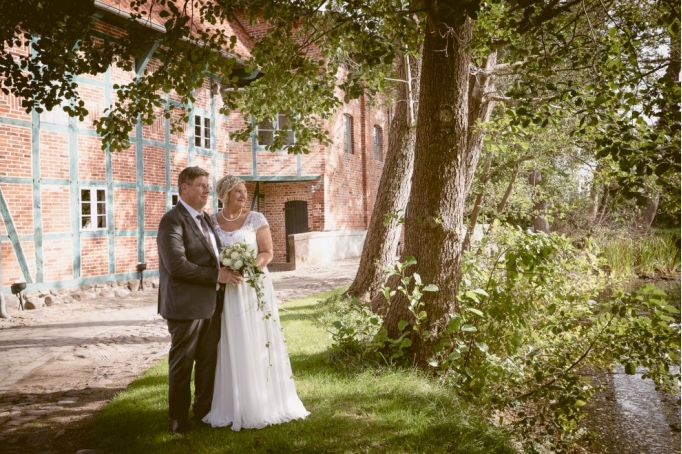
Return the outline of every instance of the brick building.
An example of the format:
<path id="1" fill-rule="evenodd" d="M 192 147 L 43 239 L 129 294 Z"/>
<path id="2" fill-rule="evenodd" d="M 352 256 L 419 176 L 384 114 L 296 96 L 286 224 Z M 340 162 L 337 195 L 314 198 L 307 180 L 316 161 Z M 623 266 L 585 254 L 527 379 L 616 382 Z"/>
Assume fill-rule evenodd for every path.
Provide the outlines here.
<path id="1" fill-rule="evenodd" d="M 111 102 L 114 84 L 130 82 L 137 74 L 112 65 L 104 74 L 79 76 L 76 83 L 91 115 L 82 121 L 67 116 L 61 109 L 28 114 L 21 108 L 21 99 L 0 93 L 0 241 L 4 292 L 16 280 L 26 280 L 29 290 L 80 285 L 137 278 L 137 263 L 147 264 L 147 275 L 155 275 L 158 265 L 156 238 L 159 219 L 177 200 L 177 175 L 184 166 L 198 165 L 210 171 L 214 183 L 225 174 L 235 174 L 246 180 L 253 209 L 263 212 L 271 224 L 276 262 L 287 262 L 287 232 L 361 230 L 368 227 L 382 169 L 386 138 L 387 111 L 368 106 L 364 97 L 344 105 L 326 125 L 334 142 L 329 146 L 317 146 L 307 156 L 265 151 L 263 146 L 274 129 L 286 126 L 278 123 L 279 115 L 260 127 L 249 142 L 234 142 L 229 134 L 243 127 L 244 119 L 240 113 L 219 114 L 222 103 L 218 87 L 206 80 L 189 112 L 190 123 L 179 132 L 171 133 L 171 121 L 160 116 L 152 126 L 139 124 L 130 139 L 131 148 L 121 153 L 105 153 L 92 123 Z M 122 10 L 110 7 L 117 0 L 98 1 L 97 31 L 111 37 L 123 32 L 114 25 Z M 230 25 L 245 50 L 260 28 L 238 23 Z M 206 208 L 210 213 L 219 209 L 215 196 Z M 149 58 L 135 70 L 154 64 L 154 58 Z M 29 52 L 26 48 L 11 52 Z"/>

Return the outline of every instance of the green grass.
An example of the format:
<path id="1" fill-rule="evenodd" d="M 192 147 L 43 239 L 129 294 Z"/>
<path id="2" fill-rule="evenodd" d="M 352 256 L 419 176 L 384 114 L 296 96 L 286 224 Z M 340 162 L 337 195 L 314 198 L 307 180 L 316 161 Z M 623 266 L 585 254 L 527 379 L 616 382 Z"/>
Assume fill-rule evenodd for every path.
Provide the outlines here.
<path id="1" fill-rule="evenodd" d="M 677 238 L 673 235 L 659 233 L 636 237 L 625 236 L 600 239 L 597 243 L 601 243 L 602 256 L 608 269 L 616 274 L 624 276 L 630 276 L 634 274 L 653 276 L 654 275 L 668 275 L 680 272 L 680 255 L 676 245 Z"/>
<path id="2" fill-rule="evenodd" d="M 183 437 L 174 437 L 168 432 L 167 413 L 167 363 L 163 362 L 153 367 L 105 407 L 98 417 L 95 430 L 99 453 L 288 453 L 514 453 L 505 433 L 482 420 L 473 409 L 458 400 L 452 391 L 419 371 L 376 367 L 353 369 L 327 361 L 328 337 L 311 321 L 323 311 L 320 302 L 332 294 L 325 293 L 289 302 L 279 309 L 299 395 L 311 414 L 307 419 L 261 429 L 234 432 L 228 428 L 195 428 Z"/>

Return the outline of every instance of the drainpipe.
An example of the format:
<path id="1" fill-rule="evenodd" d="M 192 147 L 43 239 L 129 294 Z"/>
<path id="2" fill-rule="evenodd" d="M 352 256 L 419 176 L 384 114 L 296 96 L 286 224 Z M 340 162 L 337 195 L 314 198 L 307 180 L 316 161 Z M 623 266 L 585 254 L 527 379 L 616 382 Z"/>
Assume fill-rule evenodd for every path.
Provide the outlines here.
<path id="1" fill-rule="evenodd" d="M 367 144 L 367 123 L 366 100 L 366 94 L 364 93 L 360 96 L 361 122 L 361 140 L 360 147 L 362 155 L 362 179 L 363 201 L 363 223 L 366 230 L 369 226 L 369 218 L 368 214 L 369 200 L 368 173 Z"/>

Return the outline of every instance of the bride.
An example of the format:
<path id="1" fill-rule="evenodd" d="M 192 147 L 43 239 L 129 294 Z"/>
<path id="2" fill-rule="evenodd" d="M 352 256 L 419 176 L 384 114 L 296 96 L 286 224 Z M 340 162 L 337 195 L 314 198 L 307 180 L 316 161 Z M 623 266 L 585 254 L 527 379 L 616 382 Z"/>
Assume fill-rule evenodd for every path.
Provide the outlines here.
<path id="1" fill-rule="evenodd" d="M 296 393 L 291 367 L 279 321 L 277 304 L 271 279 L 266 268 L 273 256 L 272 240 L 268 223 L 263 214 L 246 210 L 247 193 L 244 181 L 234 176 L 225 176 L 217 182 L 216 192 L 224 207 L 219 213 L 210 216 L 222 245 L 241 241 L 251 245 L 257 252 L 256 265 L 263 270 L 263 289 L 265 308 L 259 310 L 255 290 L 235 272 L 235 283 L 226 287 L 212 405 L 210 411 L 202 421 L 214 427 L 230 426 L 235 432 L 243 428 L 258 428 L 304 418 L 309 414 Z"/>

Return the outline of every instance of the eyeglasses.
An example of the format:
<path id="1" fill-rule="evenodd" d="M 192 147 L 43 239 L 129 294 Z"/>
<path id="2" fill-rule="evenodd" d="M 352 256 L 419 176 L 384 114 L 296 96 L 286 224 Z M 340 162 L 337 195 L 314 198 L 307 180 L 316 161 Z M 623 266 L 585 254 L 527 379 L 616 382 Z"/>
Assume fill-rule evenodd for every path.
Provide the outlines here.
<path id="1" fill-rule="evenodd" d="M 212 190 L 212 186 L 204 184 L 193 184 L 185 183 L 190 186 L 195 186 L 200 188 L 204 191 L 210 191 Z"/>

